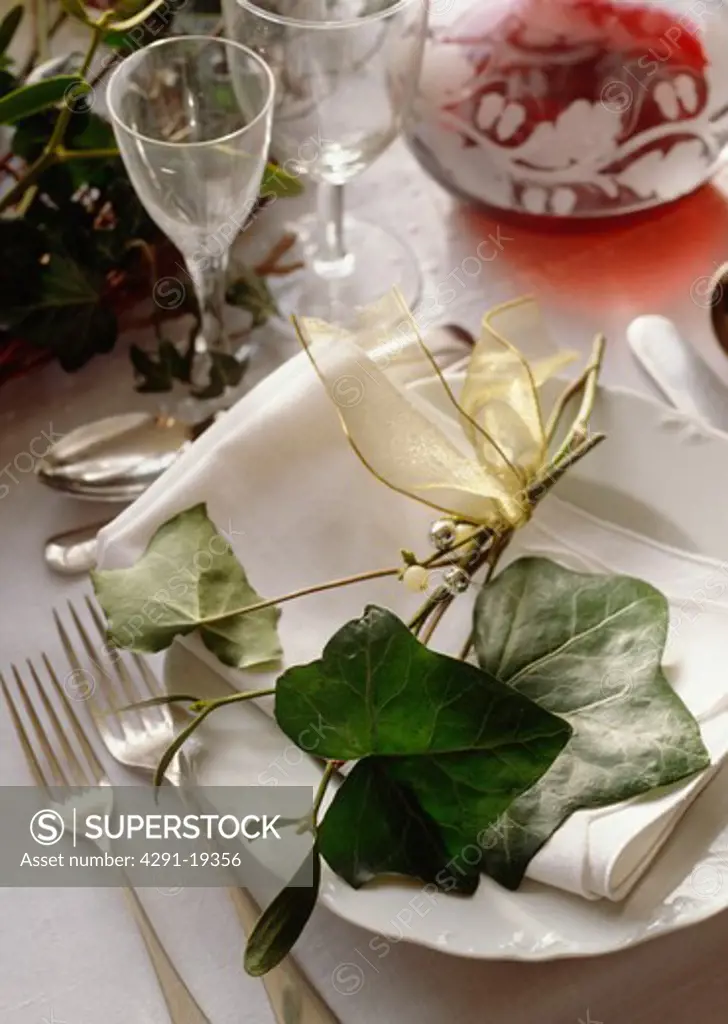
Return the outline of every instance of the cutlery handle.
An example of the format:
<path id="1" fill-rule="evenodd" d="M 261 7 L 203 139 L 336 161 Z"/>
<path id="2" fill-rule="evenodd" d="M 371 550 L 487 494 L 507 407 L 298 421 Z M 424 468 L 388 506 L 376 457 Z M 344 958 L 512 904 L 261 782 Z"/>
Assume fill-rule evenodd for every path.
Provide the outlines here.
<path id="1" fill-rule="evenodd" d="M 288 956 L 280 965 L 261 978 L 274 1014 L 277 1024 L 340 1024 L 340 1020 L 324 1002 L 308 978 L 292 957 Z M 229 892 L 245 936 L 249 935 L 261 912 L 257 904 L 246 890 L 232 887 Z"/>
<path id="2" fill-rule="evenodd" d="M 132 915 L 144 941 L 157 977 L 173 1024 L 210 1024 L 209 1019 L 201 1009 L 171 961 L 158 936 L 134 888 L 130 886 L 124 889 Z"/>
<path id="3" fill-rule="evenodd" d="M 728 387 L 680 335 L 674 323 L 663 316 L 645 315 L 635 319 L 627 328 L 627 337 L 632 350 L 648 374 L 671 404 L 680 411 L 724 431 L 728 426 Z"/>

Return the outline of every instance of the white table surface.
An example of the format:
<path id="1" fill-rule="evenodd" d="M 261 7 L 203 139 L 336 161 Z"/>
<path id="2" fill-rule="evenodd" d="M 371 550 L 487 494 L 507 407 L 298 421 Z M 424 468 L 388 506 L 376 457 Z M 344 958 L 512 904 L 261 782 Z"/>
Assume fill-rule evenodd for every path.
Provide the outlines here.
<path id="1" fill-rule="evenodd" d="M 708 189 L 646 220 L 588 230 L 540 230 L 484 216 L 455 202 L 426 178 L 399 143 L 351 188 L 351 206 L 386 224 L 398 223 L 418 253 L 428 282 L 421 315 L 429 320 L 434 295 L 442 299 L 439 318 L 477 327 L 480 313 L 494 302 L 530 291 L 540 296 L 560 343 L 586 349 L 597 329 L 605 331 L 609 344 L 604 380 L 639 388 L 647 387 L 626 346 L 624 329 L 633 315 L 657 311 L 672 317 L 727 381 L 728 362 L 712 341 L 704 302 L 706 277 L 728 256 L 728 202 L 719 188 Z M 726 1020 L 728 915 L 624 953 L 595 959 L 537 964 L 467 962 L 399 942 L 385 956 L 373 937 L 320 910 L 306 931 L 296 952 L 344 1024 L 683 1024 L 717 1024 Z M 0 548 L 0 670 L 44 650 L 63 667 L 50 609 L 89 589 L 86 579 L 65 580 L 46 571 L 40 556 L 47 535 L 109 515 L 110 507 L 87 505 L 44 489 L 28 471 L 30 444 L 45 431 L 60 433 L 106 413 L 159 406 L 159 398 L 135 395 L 124 342 L 73 377 L 52 366 L 0 389 L 0 485 Z M 118 890 L 0 890 L 0 1020 L 5 1024 L 160 1024 L 168 1019 L 147 958 Z M 262 985 L 244 976 L 241 965 L 241 935 L 223 892 L 187 889 L 173 896 L 146 889 L 142 895 L 162 937 L 214 1024 L 271 1024 Z M 0 709 L 0 780 L 5 784 L 28 782 L 29 777 L 4 707 Z M 251 380 L 296 350 L 294 340 L 284 332 L 266 329 Z M 497 251 L 488 238 L 500 238 L 502 251 L 478 269 L 472 257 Z M 281 203 L 260 219 L 266 227 L 294 206 Z"/>

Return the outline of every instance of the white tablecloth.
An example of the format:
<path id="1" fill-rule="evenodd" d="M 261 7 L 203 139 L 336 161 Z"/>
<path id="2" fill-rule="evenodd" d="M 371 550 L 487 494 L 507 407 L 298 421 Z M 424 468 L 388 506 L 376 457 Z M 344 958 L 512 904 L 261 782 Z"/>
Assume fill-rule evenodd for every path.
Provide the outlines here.
<path id="1" fill-rule="evenodd" d="M 423 175 L 402 145 L 397 145 L 351 189 L 351 205 L 385 224 L 397 223 L 416 249 L 428 281 L 421 315 L 426 322 L 439 297 L 439 317 L 476 328 L 481 310 L 495 302 L 530 290 L 538 294 L 561 343 L 586 349 L 595 330 L 604 330 L 609 340 L 604 379 L 642 388 L 646 386 L 626 347 L 624 330 L 631 317 L 658 311 L 672 317 L 728 381 L 728 364 L 711 339 L 704 302 L 706 277 L 728 254 L 728 203 L 721 191 L 709 189 L 647 220 L 583 231 L 542 231 L 485 217 L 456 203 Z M 372 937 L 319 910 L 297 950 L 301 960 L 345 1024 L 613 1024 L 721 1024 L 726 1020 L 728 916 L 627 952 L 602 958 L 535 965 L 462 961 L 399 943 L 380 959 L 369 946 Z M 63 667 L 50 609 L 89 589 L 86 579 L 66 581 L 47 572 L 41 558 L 42 540 L 52 533 L 104 517 L 110 508 L 79 503 L 42 488 L 28 470 L 44 431 L 57 434 L 103 414 L 158 405 L 158 398 L 134 395 L 124 344 L 113 355 L 97 359 L 78 375 L 65 376 L 53 366 L 0 390 L 0 670 L 44 650 Z M 1 890 L 0 895 L 0 1022 L 12 1024 L 150 1024 L 168 1019 L 143 947 L 117 890 Z M 240 964 L 241 935 L 223 892 L 187 889 L 171 897 L 152 890 L 141 893 L 164 940 L 214 1024 L 270 1024 L 272 1018 L 260 983 L 245 977 Z M 29 779 L 5 709 L 0 709 L 0 778 L 5 785 Z M 267 331 L 252 377 L 260 376 L 296 347 L 286 332 Z M 269 213 L 272 219 L 295 209 L 282 201 Z"/>

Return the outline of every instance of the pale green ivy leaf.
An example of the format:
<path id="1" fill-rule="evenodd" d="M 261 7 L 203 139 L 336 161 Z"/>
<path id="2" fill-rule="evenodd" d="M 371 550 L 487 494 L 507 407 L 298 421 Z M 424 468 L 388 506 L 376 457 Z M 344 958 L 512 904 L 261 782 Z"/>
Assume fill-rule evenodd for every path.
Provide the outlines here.
<path id="1" fill-rule="evenodd" d="M 665 597 L 644 581 L 624 576 L 596 575 L 572 572 L 545 558 L 523 558 L 512 564 L 481 590 L 474 612 L 475 647 L 482 669 L 570 724 L 574 734 L 561 754 L 534 787 L 513 802 L 486 836 L 485 870 L 505 887 L 517 888 L 531 859 L 567 817 L 578 809 L 609 805 L 678 781 L 706 767 L 710 760 L 697 723 L 665 677 L 660 666 L 668 629 L 668 606 Z"/>
<path id="2" fill-rule="evenodd" d="M 221 535 L 208 515 L 205 504 L 199 504 L 176 515 L 157 530 L 141 558 L 131 568 L 95 571 L 92 576 L 95 591 L 108 620 L 109 638 L 117 646 L 140 652 L 156 652 L 168 647 L 176 636 L 186 636 L 198 630 L 204 645 L 225 664 L 237 668 L 247 668 L 280 659 L 282 651 L 276 628 L 280 613 L 274 606 L 246 614 L 245 608 L 263 600 L 252 587 L 226 539 Z"/>

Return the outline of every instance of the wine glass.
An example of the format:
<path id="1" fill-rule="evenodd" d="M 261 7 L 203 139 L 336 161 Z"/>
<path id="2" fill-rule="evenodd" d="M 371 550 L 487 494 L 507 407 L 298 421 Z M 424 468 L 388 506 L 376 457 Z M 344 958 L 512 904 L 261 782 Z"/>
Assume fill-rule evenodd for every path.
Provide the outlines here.
<path id="1" fill-rule="evenodd" d="M 344 186 L 368 167 L 398 136 L 416 90 L 427 29 L 427 0 L 223 0 L 227 35 L 244 41 L 264 58 L 276 76 L 276 100 L 273 125 L 273 154 L 293 174 L 307 174 L 319 184 L 318 212 L 293 226 L 307 253 L 307 271 L 294 300 L 296 312 L 340 320 L 358 307 L 369 305 L 397 284 L 411 307 L 420 293 L 420 273 L 410 247 L 383 227 L 344 216 Z"/>
<path id="2" fill-rule="evenodd" d="M 108 84 L 108 104 L 118 145 L 130 178 L 146 211 L 182 253 L 199 303 L 201 327 L 194 341 L 191 378 L 194 387 L 203 390 L 210 380 L 215 352 L 234 356 L 242 362 L 248 355 L 247 347 L 233 353 L 223 327 L 226 273 L 230 246 L 256 204 L 269 149 L 275 82 L 270 70 L 259 56 L 237 42 L 202 35 L 163 39 L 135 52 L 119 64 Z"/>

